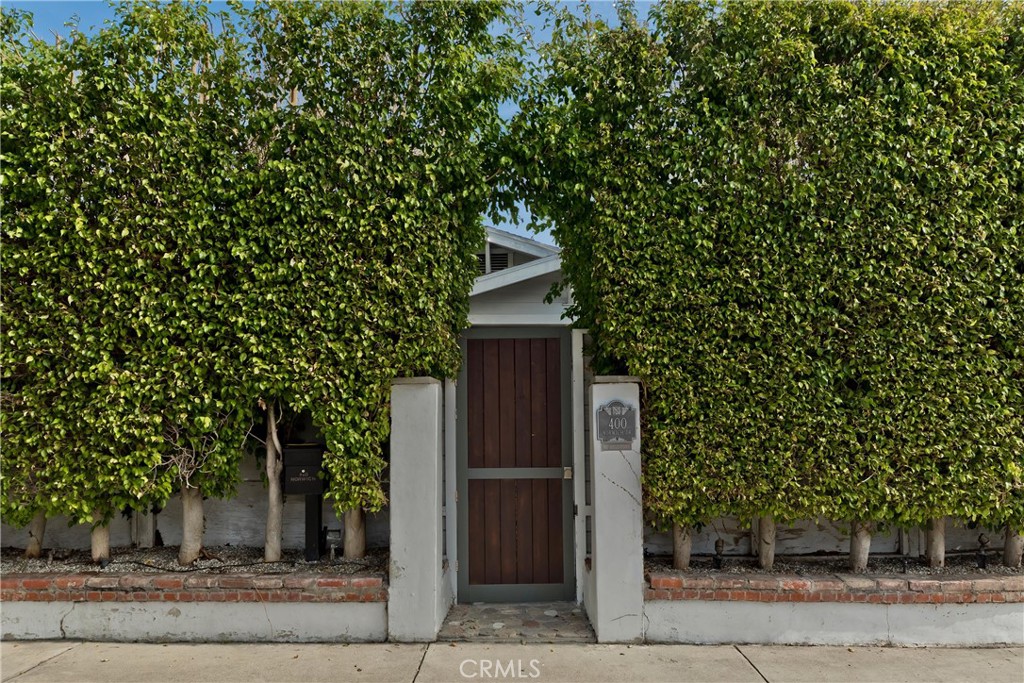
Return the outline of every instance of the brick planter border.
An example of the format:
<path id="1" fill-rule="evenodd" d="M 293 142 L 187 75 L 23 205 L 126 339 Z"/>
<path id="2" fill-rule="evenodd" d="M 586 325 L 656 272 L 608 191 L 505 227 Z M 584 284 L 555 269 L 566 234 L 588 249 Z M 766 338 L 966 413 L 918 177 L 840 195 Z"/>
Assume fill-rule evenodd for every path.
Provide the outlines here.
<path id="1" fill-rule="evenodd" d="M 686 575 L 663 572 L 651 572 L 646 577 L 645 600 L 677 600 L 771 602 L 819 602 L 889 604 L 960 604 L 983 603 L 1024 603 L 1024 575 L 977 578 L 968 576 L 919 578 L 869 577 L 843 574 L 812 577 L 778 575 L 742 577 L 734 574 Z"/>
<path id="2" fill-rule="evenodd" d="M 218 575 L 171 573 L 131 574 L 89 573 L 52 575 L 26 574 L 8 574 L 0 578 L 0 601 L 11 602 L 286 602 L 317 603 L 386 602 L 389 594 L 381 576 L 342 576 L 302 573 L 283 575 L 251 574 L 232 574 Z"/>

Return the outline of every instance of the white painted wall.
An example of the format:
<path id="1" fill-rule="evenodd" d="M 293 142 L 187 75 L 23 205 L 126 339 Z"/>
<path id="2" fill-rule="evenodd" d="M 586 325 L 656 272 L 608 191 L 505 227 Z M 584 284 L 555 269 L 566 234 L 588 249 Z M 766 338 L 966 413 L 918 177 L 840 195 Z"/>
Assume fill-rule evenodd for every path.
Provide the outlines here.
<path id="1" fill-rule="evenodd" d="M 778 523 L 777 528 L 776 555 L 803 555 L 823 552 L 841 554 L 849 552 L 849 530 L 847 525 L 824 520 L 801 520 L 789 523 Z M 751 521 L 734 517 L 718 518 L 693 535 L 692 553 L 714 555 L 714 542 L 720 537 L 725 540 L 724 556 L 749 556 L 751 552 Z M 916 528 L 902 531 L 893 526 L 872 535 L 871 552 L 879 554 L 903 554 L 916 557 L 924 552 L 924 530 Z M 958 520 L 949 517 L 946 528 L 946 552 L 975 552 L 978 547 L 977 538 L 980 533 L 985 532 L 990 540 L 989 549 L 993 552 L 1003 547 L 1003 530 L 970 529 Z M 672 534 L 649 526 L 645 528 L 644 549 L 649 555 L 670 555 L 672 551 Z"/>
<path id="2" fill-rule="evenodd" d="M 235 497 L 227 500 L 205 499 L 204 506 L 206 525 L 204 544 L 208 546 L 224 545 L 262 547 L 264 543 L 266 514 L 266 493 L 255 458 L 247 455 L 240 464 L 240 480 Z M 48 520 L 43 548 L 65 548 L 84 549 L 90 547 L 89 525 L 78 525 L 68 528 L 64 519 Z M 285 497 L 283 536 L 283 547 L 287 549 L 300 549 L 304 547 L 305 507 L 304 497 L 292 495 Z M 165 545 L 179 545 L 182 537 L 180 497 L 174 496 L 156 517 L 156 526 Z M 366 533 L 368 547 L 387 547 L 389 542 L 388 512 L 386 508 L 379 513 L 367 515 Z M 130 546 L 134 540 L 131 530 L 132 523 L 119 515 L 111 522 L 111 546 Z M 5 524 L 0 529 L 0 539 L 3 545 L 24 548 L 27 542 L 27 529 L 16 529 Z M 344 525 L 337 517 L 330 502 L 324 502 L 324 524 L 330 529 L 341 529 Z"/>
<path id="3" fill-rule="evenodd" d="M 1024 645 L 1024 604 L 908 605 L 731 602 L 725 601 L 647 601 L 645 605 L 645 640 L 657 643 L 820 645 L 970 646 L 1000 645 Z"/>
<path id="4" fill-rule="evenodd" d="M 640 417 L 639 384 L 632 378 L 598 378 L 590 386 L 591 422 L 591 444 L 594 494 L 593 503 L 593 541 L 592 565 L 595 583 L 595 595 L 586 609 L 599 642 L 635 642 L 641 640 L 644 601 L 643 530 L 641 490 L 640 432 L 638 423 L 634 442 L 621 450 L 602 450 L 594 423 L 597 408 L 613 400 L 618 400 L 635 408 L 638 421 Z"/>
<path id="5" fill-rule="evenodd" d="M 332 603 L 122 602 L 10 602 L 3 605 L 2 626 L 4 639 L 65 639 L 95 641 L 141 642 L 382 642 L 387 636 L 387 603 Z"/>
<path id="6" fill-rule="evenodd" d="M 471 325 L 497 325 L 502 326 L 547 325 L 565 326 L 569 322 L 562 317 L 569 300 L 565 292 L 559 301 L 547 304 L 544 300 L 552 285 L 560 279 L 560 272 L 556 272 L 471 297 L 469 318 Z"/>
<path id="7" fill-rule="evenodd" d="M 440 626 L 452 603 L 450 578 L 445 574 L 442 508 L 445 494 L 444 485 L 443 438 L 444 415 L 442 382 L 429 378 L 413 378 L 394 381 L 391 394 L 391 506 L 388 620 L 388 639 L 399 642 L 430 642 L 435 640 Z"/>

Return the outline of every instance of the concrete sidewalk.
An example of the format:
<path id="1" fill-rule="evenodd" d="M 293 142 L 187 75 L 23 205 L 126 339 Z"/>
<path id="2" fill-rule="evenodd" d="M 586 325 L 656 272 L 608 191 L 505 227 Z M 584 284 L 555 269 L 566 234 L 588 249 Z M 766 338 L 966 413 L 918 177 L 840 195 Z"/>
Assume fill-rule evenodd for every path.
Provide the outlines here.
<path id="1" fill-rule="evenodd" d="M 373 644 L 331 645 L 307 644 L 143 644 L 25 641 L 0 644 L 0 670 L 3 682 L 226 683 L 348 681 L 416 682 L 517 680 L 598 682 L 641 681 L 648 683 L 676 681 L 781 682 L 888 682 L 892 681 L 1018 683 L 1024 680 L 1024 648 L 980 649 L 908 649 L 886 648 L 640 645 L 517 645 L 442 643 L 426 645 Z"/>

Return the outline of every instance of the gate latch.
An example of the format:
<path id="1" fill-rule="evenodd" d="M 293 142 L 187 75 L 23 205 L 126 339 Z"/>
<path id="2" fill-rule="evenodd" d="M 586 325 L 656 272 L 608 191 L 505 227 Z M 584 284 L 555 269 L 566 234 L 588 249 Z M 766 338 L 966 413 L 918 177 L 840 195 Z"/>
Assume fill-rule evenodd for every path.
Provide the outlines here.
<path id="1" fill-rule="evenodd" d="M 563 467 L 563 479 L 570 480 L 573 478 L 573 467 Z"/>

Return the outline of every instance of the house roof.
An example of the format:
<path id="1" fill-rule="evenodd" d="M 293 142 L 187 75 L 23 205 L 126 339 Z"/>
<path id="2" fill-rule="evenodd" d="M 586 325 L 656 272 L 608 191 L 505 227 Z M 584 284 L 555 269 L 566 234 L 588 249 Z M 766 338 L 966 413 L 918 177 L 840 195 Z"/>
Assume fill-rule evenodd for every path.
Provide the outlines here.
<path id="1" fill-rule="evenodd" d="M 558 247 L 492 227 L 487 227 L 487 240 L 490 244 L 525 254 L 535 258 L 524 263 L 518 264 L 505 269 L 478 276 L 470 295 L 474 296 L 506 287 L 538 277 L 557 272 L 561 269 L 560 251 Z"/>
<path id="2" fill-rule="evenodd" d="M 549 256 L 561 252 L 558 247 L 540 242 L 536 240 L 493 227 L 487 227 L 487 241 L 495 245 L 539 257 Z"/>

